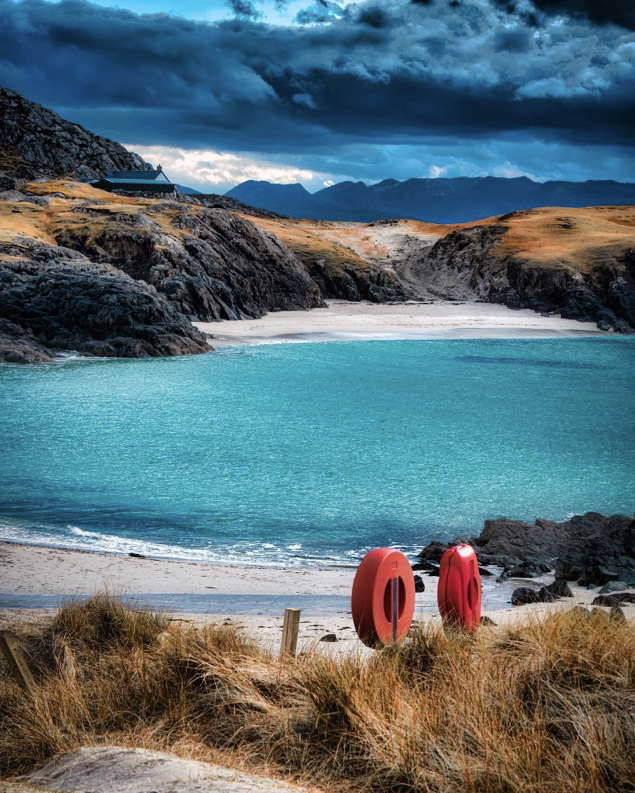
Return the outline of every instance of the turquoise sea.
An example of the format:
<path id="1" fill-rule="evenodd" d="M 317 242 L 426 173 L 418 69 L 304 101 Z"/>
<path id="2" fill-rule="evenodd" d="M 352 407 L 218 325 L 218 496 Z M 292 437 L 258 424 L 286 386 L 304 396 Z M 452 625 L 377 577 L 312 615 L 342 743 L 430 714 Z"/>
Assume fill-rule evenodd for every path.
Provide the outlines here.
<path id="1" fill-rule="evenodd" d="M 225 562 L 270 565 L 352 564 L 370 547 L 392 545 L 415 552 L 431 539 L 478 534 L 486 518 L 502 516 L 532 521 L 538 517 L 561 520 L 576 512 L 632 513 L 635 509 L 635 338 L 611 338 L 427 340 L 286 344 L 223 349 L 205 356 L 142 360 L 70 359 L 41 366 L 0 366 L 0 538 L 42 544 Z"/>

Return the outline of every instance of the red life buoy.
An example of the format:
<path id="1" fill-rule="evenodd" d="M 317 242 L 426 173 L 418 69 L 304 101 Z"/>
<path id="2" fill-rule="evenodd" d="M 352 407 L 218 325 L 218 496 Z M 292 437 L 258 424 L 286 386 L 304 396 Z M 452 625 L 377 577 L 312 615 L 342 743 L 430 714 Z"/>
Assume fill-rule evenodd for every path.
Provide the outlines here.
<path id="1" fill-rule="evenodd" d="M 368 646 L 375 647 L 401 641 L 409 632 L 414 613 L 415 599 L 415 585 L 411 566 L 402 552 L 389 548 L 379 548 L 371 551 L 364 557 L 356 573 L 353 584 L 351 605 L 354 624 L 360 639 Z"/>
<path id="2" fill-rule="evenodd" d="M 459 544 L 445 551 L 441 559 L 437 595 L 438 606 L 445 627 L 461 627 L 470 632 L 475 632 L 480 624 L 481 598 L 481 583 L 477 557 L 472 547 L 466 544 Z"/>

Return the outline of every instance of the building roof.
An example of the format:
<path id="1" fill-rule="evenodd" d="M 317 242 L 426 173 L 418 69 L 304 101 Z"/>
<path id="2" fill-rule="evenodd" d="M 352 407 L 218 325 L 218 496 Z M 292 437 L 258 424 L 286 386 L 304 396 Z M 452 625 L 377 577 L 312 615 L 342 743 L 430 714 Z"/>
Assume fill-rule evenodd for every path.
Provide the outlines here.
<path id="1" fill-rule="evenodd" d="M 109 182 L 113 184 L 143 184 L 146 182 L 151 180 L 136 178 L 116 178 L 111 176 L 107 176 L 102 179 L 97 181 L 105 181 Z M 171 185 L 170 181 L 166 179 L 166 185 Z"/>
<path id="2" fill-rule="evenodd" d="M 163 176 L 164 179 L 169 182 L 169 180 L 162 170 L 161 168 L 157 170 L 122 171 L 112 171 L 105 177 L 111 181 L 125 181 L 156 180 L 159 176 Z"/>

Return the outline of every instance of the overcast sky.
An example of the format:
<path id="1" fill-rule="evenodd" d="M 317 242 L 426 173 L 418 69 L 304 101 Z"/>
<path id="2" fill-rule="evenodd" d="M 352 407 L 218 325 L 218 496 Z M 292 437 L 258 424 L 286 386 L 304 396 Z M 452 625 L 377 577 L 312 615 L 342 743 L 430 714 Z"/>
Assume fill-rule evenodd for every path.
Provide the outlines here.
<path id="1" fill-rule="evenodd" d="M 344 179 L 374 181 L 426 176 L 527 175 L 535 179 L 615 179 L 635 182 L 635 1 L 631 0 L 367 0 L 356 2 L 328 0 L 101 0 L 96 4 L 83 0 L 0 0 L 0 83 L 97 132 L 120 141 L 156 164 L 160 162 L 172 180 L 220 193 L 246 179 L 301 183 L 312 191 Z"/>

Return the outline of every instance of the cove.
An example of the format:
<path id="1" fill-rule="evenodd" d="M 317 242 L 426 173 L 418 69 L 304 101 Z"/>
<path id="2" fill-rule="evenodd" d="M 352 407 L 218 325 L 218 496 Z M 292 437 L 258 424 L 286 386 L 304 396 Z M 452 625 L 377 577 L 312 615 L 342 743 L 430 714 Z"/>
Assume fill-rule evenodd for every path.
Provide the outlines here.
<path id="1" fill-rule="evenodd" d="M 632 513 L 635 508 L 635 338 L 455 339 L 288 344 L 223 349 L 209 355 L 167 359 L 74 359 L 30 367 L 0 366 L 0 413 L 2 432 L 0 455 L 0 539 L 187 559 L 258 565 L 355 564 L 368 548 L 392 544 L 412 553 L 430 540 L 478 534 L 485 519 L 502 516 L 531 521 L 539 517 L 562 520 L 574 512 Z"/>

